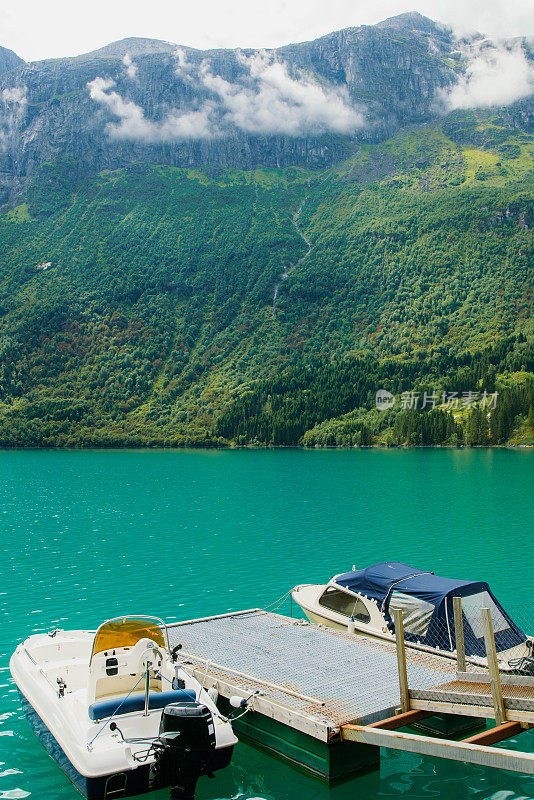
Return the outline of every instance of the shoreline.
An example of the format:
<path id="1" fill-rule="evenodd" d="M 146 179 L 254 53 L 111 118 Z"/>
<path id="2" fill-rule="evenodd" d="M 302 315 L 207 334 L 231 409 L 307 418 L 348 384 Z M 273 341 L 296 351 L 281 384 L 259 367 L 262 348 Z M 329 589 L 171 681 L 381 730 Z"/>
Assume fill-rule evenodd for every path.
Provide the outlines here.
<path id="1" fill-rule="evenodd" d="M 335 450 L 344 451 L 377 450 L 383 451 L 390 450 L 456 450 L 460 451 L 479 450 L 534 450 L 534 444 L 506 445 L 365 445 L 315 445 L 311 447 L 300 445 L 230 445 L 224 446 L 203 444 L 182 446 L 178 445 L 144 444 L 105 445 L 91 444 L 83 446 L 69 445 L 47 445 L 30 444 L 26 445 L 0 445 L 0 452 L 27 451 L 73 451 L 77 452 L 92 451 L 181 451 L 217 451 L 221 452 L 251 450 L 261 451 L 286 450 L 298 450 L 310 452 L 316 451 Z"/>

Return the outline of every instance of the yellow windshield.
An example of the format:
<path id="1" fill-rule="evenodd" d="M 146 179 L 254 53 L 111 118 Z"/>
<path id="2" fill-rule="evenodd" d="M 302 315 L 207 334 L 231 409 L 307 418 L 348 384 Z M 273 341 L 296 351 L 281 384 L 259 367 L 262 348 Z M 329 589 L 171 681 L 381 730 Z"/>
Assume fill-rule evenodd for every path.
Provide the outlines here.
<path id="1" fill-rule="evenodd" d="M 147 638 L 157 643 L 161 647 L 165 649 L 166 645 L 163 630 L 157 622 L 149 619 L 119 618 L 105 623 L 99 628 L 95 636 L 91 657 L 98 653 L 118 648 L 134 646 L 140 639 Z"/>

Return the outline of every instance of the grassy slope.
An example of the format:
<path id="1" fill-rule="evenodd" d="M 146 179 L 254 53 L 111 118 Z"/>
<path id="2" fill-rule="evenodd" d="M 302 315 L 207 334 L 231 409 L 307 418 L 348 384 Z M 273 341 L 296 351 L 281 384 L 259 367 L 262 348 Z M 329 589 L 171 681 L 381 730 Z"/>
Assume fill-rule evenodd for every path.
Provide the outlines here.
<path id="1" fill-rule="evenodd" d="M 255 381 L 306 359 L 352 354 L 432 364 L 434 359 L 481 348 L 519 329 L 527 330 L 532 312 L 532 274 L 534 207 L 534 137 L 500 128 L 493 119 L 461 115 L 440 126 L 410 130 L 379 146 L 367 146 L 335 170 L 320 176 L 300 170 L 260 170 L 250 173 L 181 170 L 138 166 L 76 185 L 66 165 L 47 167 L 30 191 L 27 201 L 0 219 L 1 396 L 0 433 L 3 443 L 189 443 L 210 439 L 213 421 L 228 404 L 251 390 Z M 292 215 L 305 199 L 299 223 L 313 244 L 312 253 L 281 283 L 275 314 L 271 309 L 274 286 L 283 270 L 307 251 L 292 222 Z M 51 268 L 35 269 L 47 261 Z"/>

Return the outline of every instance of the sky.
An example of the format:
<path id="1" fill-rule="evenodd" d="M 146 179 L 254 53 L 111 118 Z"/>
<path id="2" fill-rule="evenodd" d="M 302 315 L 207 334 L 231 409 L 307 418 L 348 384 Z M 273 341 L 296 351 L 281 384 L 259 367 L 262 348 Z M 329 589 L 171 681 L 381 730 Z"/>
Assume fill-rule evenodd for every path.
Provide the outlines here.
<path id="1" fill-rule="evenodd" d="M 94 0 L 89 3 L 78 3 L 71 0 L 0 0 L 0 44 L 13 50 L 27 61 L 75 55 L 92 50 L 121 38 L 136 36 L 160 39 L 200 49 L 221 47 L 268 48 L 311 39 L 341 28 L 375 23 L 390 16 L 414 10 L 464 31 L 477 30 L 492 36 L 513 36 L 534 35 L 534 0 L 379 0 L 373 4 L 365 0 L 228 0 L 202 0 L 198 2 L 179 0 Z"/>

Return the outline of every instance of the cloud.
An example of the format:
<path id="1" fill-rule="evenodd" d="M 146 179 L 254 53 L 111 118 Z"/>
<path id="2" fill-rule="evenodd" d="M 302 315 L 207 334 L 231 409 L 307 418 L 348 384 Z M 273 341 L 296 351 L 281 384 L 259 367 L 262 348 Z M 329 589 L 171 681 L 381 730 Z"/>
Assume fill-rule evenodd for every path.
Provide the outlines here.
<path id="1" fill-rule="evenodd" d="M 191 85 L 193 85 L 199 80 L 198 71 L 198 66 L 188 60 L 185 49 L 177 46 L 173 53 L 176 63 L 175 70 L 175 74 L 178 79 Z"/>
<path id="2" fill-rule="evenodd" d="M 439 92 L 438 103 L 442 110 L 449 111 L 454 109 L 511 105 L 516 101 L 531 95 L 534 91 L 534 66 L 528 59 L 520 44 L 510 48 L 497 43 L 487 44 L 487 40 L 482 46 L 472 53 L 468 62 L 465 73 L 453 87 Z"/>
<path id="3" fill-rule="evenodd" d="M 21 87 L 13 87 L 5 88 L 2 92 L 2 98 L 5 104 L 13 104 L 22 107 L 27 106 L 27 86 Z"/>
<path id="4" fill-rule="evenodd" d="M 189 73 L 192 69 L 193 65 L 188 61 L 186 51 L 180 47 L 176 47 L 176 48 L 173 54 L 177 62 L 176 70 L 175 71 L 177 75 L 181 75 Z"/>
<path id="5" fill-rule="evenodd" d="M 532 11 L 532 0 L 467 0 L 419 0 L 418 10 L 434 19 L 438 19 L 448 23 L 458 32 L 463 34 L 478 31 L 494 38 L 510 38 L 534 34 L 534 17 Z"/>
<path id="6" fill-rule="evenodd" d="M 27 86 L 19 87 L 7 87 L 1 91 L 0 96 L 3 104 L 3 108 L 0 107 L 0 152 L 5 152 L 12 136 L 16 135 L 16 131 L 24 121 L 28 101 L 27 96 Z"/>
<path id="7" fill-rule="evenodd" d="M 137 80 L 137 73 L 138 69 L 137 65 L 133 61 L 129 53 L 126 53 L 122 60 L 122 62 L 126 68 L 126 72 L 128 76 L 131 80 Z"/>
<path id="8" fill-rule="evenodd" d="M 348 93 L 344 88 L 324 87 L 311 77 L 303 76 L 296 78 L 290 76 L 287 65 L 261 51 L 252 57 L 238 56 L 251 78 L 245 83 L 232 83 L 211 72 L 207 62 L 203 62 L 200 71 L 202 82 L 223 104 L 227 120 L 242 130 L 252 134 L 267 134 L 297 136 L 312 133 L 323 133 L 328 131 L 343 134 L 350 134 L 364 125 L 364 118 L 350 103 Z"/>
<path id="9" fill-rule="evenodd" d="M 263 52 L 247 57 L 238 52 L 237 59 L 242 68 L 239 82 L 231 82 L 213 73 L 209 62 L 205 60 L 199 65 L 188 61 L 185 51 L 180 47 L 175 52 L 177 77 L 189 81 L 207 97 L 199 108 L 187 111 L 172 109 L 163 120 L 154 121 L 147 118 L 143 109 L 132 101 L 124 98 L 114 89 L 115 81 L 109 78 L 97 77 L 87 85 L 92 99 L 100 105 L 106 107 L 117 120 L 108 124 L 106 129 L 111 138 L 156 143 L 187 139 L 203 139 L 217 136 L 236 127 L 249 134 L 299 136 L 329 132 L 348 135 L 364 125 L 363 115 L 352 106 L 346 87 L 322 86 L 314 78 L 300 73 L 290 76 L 287 64 Z M 135 66 L 124 60 L 125 67 Z"/>
<path id="10" fill-rule="evenodd" d="M 115 81 L 98 77 L 87 84 L 91 99 L 105 107 L 120 121 L 107 124 L 106 129 L 112 139 L 139 141 L 152 144 L 181 140 L 211 138 L 217 132 L 212 125 L 210 118 L 212 107 L 207 104 L 199 110 L 184 112 L 173 110 L 163 120 L 155 121 L 147 119 L 142 108 L 130 100 L 126 100 L 115 91 L 111 91 Z"/>

